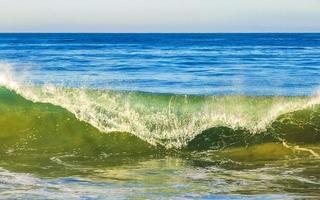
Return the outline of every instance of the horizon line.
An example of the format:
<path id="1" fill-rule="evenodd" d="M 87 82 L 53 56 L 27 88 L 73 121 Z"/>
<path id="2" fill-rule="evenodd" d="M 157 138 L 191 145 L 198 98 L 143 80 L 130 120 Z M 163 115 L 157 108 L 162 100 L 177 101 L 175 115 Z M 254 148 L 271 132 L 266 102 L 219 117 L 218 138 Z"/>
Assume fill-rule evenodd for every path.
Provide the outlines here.
<path id="1" fill-rule="evenodd" d="M 45 32 L 31 32 L 28 31 L 24 32 L 0 32 L 0 34 L 320 34 L 320 31 L 318 32 L 275 32 L 277 31 L 273 32 L 71 32 Z"/>

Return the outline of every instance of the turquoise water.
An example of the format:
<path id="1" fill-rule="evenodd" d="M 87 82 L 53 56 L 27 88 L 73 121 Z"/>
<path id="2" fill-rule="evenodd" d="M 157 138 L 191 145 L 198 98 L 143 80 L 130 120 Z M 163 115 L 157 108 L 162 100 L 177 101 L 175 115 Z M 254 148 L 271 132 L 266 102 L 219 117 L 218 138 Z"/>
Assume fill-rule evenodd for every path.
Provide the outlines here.
<path id="1" fill-rule="evenodd" d="M 320 34 L 0 34 L 0 198 L 5 199 L 302 199 L 319 197 L 320 167 L 320 98 L 318 94 L 320 58 Z"/>

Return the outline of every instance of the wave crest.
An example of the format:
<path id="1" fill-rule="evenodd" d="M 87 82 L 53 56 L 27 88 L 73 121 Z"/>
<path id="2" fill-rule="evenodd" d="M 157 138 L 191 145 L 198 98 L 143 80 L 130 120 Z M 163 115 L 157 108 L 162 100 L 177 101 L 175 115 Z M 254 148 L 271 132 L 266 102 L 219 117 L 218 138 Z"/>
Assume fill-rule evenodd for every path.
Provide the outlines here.
<path id="1" fill-rule="evenodd" d="M 62 107 L 73 113 L 80 120 L 89 123 L 96 128 L 103 132 L 126 132 L 131 133 L 151 144 L 159 144 L 169 148 L 180 148 L 186 145 L 198 135 L 214 127 L 226 127 L 232 130 L 246 130 L 250 135 L 267 133 L 275 122 L 284 115 L 300 110 L 312 108 L 320 103 L 320 95 L 309 97 L 258 96 L 257 97 L 247 96 L 202 96 L 182 95 L 154 94 L 138 92 L 123 92 L 107 90 L 98 90 L 82 88 L 69 88 L 59 87 L 52 85 L 37 85 L 27 84 L 19 79 L 9 64 L 1 64 L 0 86 L 1 85 L 11 90 L 34 102 L 48 103 Z"/>

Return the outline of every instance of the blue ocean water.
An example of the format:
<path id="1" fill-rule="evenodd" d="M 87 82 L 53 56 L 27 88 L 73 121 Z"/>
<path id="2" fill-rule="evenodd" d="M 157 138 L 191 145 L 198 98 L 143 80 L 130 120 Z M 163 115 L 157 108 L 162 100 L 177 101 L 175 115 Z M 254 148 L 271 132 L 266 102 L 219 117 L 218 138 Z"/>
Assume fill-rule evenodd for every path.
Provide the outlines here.
<path id="1" fill-rule="evenodd" d="M 275 33 L 261 34 L 64 34 L 0 34 L 0 61 L 14 64 L 15 68 L 22 71 L 29 71 L 32 75 L 28 78 L 37 83 L 51 83 L 77 87 L 104 88 L 119 90 L 135 90 L 159 93 L 199 94 L 234 94 L 257 95 L 309 95 L 316 91 L 320 84 L 320 34 L 279 34 Z"/>

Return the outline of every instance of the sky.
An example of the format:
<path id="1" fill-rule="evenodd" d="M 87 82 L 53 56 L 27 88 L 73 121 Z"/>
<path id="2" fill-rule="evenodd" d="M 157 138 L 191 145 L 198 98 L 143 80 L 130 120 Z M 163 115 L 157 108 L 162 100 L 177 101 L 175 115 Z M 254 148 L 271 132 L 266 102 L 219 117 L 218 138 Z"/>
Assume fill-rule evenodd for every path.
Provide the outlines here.
<path id="1" fill-rule="evenodd" d="M 320 0 L 0 0 L 0 32 L 194 32 L 198 33 L 205 32 L 320 32 Z"/>

